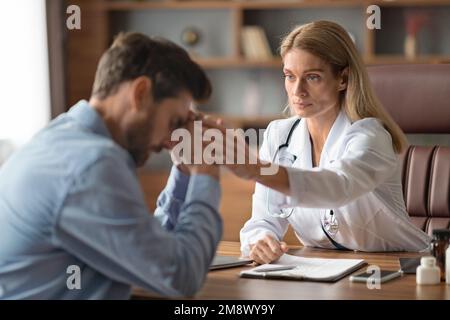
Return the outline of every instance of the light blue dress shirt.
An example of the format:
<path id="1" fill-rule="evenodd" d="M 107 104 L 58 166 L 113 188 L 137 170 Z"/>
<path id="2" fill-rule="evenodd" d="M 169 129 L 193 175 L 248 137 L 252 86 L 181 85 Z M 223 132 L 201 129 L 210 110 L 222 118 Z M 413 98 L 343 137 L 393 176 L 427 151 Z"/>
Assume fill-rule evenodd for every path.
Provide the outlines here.
<path id="1" fill-rule="evenodd" d="M 186 176 L 173 167 L 167 185 L 158 200 L 155 218 L 149 213 L 137 178 L 135 165 L 129 153 L 113 141 L 101 117 L 86 101 L 81 101 L 68 112 L 54 120 L 25 146 L 10 157 L 0 170 L 0 299 L 129 299 L 131 284 L 164 296 L 182 296 L 194 294 L 202 285 L 222 233 L 222 223 L 218 210 L 220 195 L 220 184 L 214 179 L 205 175 Z M 76 267 L 80 270 L 80 290 L 76 285 Z"/>

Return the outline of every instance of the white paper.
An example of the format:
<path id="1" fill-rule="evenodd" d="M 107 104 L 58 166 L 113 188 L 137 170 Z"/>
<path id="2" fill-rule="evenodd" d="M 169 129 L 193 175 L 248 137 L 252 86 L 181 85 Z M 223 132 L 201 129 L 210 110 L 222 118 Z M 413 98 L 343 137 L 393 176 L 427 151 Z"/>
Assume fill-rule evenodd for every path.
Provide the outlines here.
<path id="1" fill-rule="evenodd" d="M 365 262 L 361 259 L 335 259 L 309 258 L 294 256 L 285 254 L 272 264 L 266 264 L 253 269 L 241 272 L 241 276 L 245 276 L 267 278 L 282 278 L 302 280 L 331 281 L 335 280 L 363 265 Z M 296 268 L 289 270 L 262 272 L 257 272 L 258 268 L 269 268 L 272 266 L 279 266 L 281 265 L 295 265 Z"/>

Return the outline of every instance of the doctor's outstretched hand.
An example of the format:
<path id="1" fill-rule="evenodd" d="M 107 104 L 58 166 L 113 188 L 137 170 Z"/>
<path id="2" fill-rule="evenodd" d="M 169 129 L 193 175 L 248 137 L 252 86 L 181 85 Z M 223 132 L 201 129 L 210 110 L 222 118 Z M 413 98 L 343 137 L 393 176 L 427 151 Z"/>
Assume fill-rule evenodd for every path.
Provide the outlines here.
<path id="1" fill-rule="evenodd" d="M 225 126 L 221 119 L 214 120 L 207 117 L 203 117 L 204 126 L 208 128 L 218 129 L 222 134 L 223 149 L 216 151 L 215 157 L 222 159 L 222 164 L 235 175 L 243 179 L 252 180 L 289 196 L 291 191 L 287 172 L 285 168 L 275 163 L 271 163 L 266 161 L 262 161 L 259 157 L 258 152 L 255 148 L 250 148 L 246 142 L 244 134 L 238 130 L 233 132 L 233 134 L 227 134 L 227 130 L 234 130 Z"/>
<path id="2" fill-rule="evenodd" d="M 249 257 L 259 264 L 264 264 L 269 263 L 278 259 L 285 253 L 288 251 L 287 245 L 285 242 L 281 242 L 269 235 L 266 235 L 265 237 L 259 240 L 254 244 L 250 245 L 250 250 Z"/>

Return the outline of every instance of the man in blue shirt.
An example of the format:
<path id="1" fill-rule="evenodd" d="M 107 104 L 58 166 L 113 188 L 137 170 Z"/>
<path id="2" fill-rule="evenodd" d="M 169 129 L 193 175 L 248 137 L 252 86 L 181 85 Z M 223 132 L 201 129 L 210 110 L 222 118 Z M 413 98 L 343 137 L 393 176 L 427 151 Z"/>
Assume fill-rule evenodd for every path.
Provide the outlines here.
<path id="1" fill-rule="evenodd" d="M 90 101 L 81 101 L 52 122 L 4 164 L 0 172 L 0 299 L 129 299 L 131 286 L 138 286 L 163 296 L 182 296 L 194 294 L 202 285 L 222 233 L 222 222 L 218 212 L 220 196 L 219 169 L 214 165 L 184 165 L 180 169 L 173 166 L 167 185 L 158 200 L 155 216 L 149 214 L 136 174 L 136 168 L 144 163 L 152 152 L 171 147 L 170 134 L 176 128 L 190 124 L 192 119 L 189 108 L 193 100 L 202 100 L 209 97 L 212 88 L 205 74 L 189 57 L 184 50 L 171 43 L 134 33 L 120 35 L 100 59 Z"/>

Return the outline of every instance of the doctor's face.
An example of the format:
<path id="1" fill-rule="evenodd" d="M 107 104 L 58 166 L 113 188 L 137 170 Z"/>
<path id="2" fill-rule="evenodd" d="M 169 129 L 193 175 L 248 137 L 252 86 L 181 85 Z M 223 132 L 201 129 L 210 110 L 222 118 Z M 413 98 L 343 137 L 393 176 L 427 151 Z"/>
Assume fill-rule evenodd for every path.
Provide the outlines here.
<path id="1" fill-rule="evenodd" d="M 285 55 L 283 60 L 284 64 L 285 87 L 292 112 L 302 118 L 311 118 L 319 116 L 325 116 L 330 113 L 337 114 L 340 107 L 339 97 L 341 91 L 346 90 L 346 83 L 342 75 L 336 76 L 333 72 L 331 65 L 320 58 L 304 50 L 298 49 L 291 49 Z"/>

